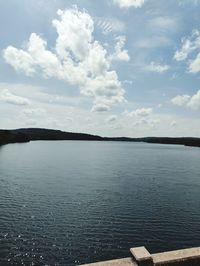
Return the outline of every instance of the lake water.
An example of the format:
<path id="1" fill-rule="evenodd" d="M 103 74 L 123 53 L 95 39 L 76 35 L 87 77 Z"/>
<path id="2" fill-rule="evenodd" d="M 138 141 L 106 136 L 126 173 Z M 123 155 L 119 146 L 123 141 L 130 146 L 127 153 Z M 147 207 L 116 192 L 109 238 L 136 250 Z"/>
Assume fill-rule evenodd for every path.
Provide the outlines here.
<path id="1" fill-rule="evenodd" d="M 135 143 L 111 142 L 76 142 L 72 141 L 44 142 L 37 141 L 25 144 L 12 144 L 0 147 L 0 265 L 74 265 L 85 263 L 129 256 L 129 248 L 141 245 L 145 245 L 150 252 L 156 252 L 195 246 L 200 246 L 200 149 L 181 146 Z"/>

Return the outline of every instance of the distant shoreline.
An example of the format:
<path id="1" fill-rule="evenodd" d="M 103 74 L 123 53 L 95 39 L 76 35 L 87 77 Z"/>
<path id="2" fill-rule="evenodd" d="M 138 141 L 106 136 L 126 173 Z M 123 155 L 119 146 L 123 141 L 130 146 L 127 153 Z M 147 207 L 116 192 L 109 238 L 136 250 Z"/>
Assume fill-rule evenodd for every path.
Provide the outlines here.
<path id="1" fill-rule="evenodd" d="M 143 142 L 145 143 L 181 145 L 195 147 L 200 147 L 200 138 L 188 137 L 147 137 L 141 138 L 119 137 L 101 137 L 101 136 L 82 133 L 64 132 L 64 131 L 48 129 L 38 128 L 20 128 L 22 129 L 8 130 L 3 130 L 5 129 L 0 130 L 0 145 L 3 145 L 11 143 L 23 143 L 31 141 L 42 140 L 66 140 L 99 141 L 113 141 L 136 142 Z"/>

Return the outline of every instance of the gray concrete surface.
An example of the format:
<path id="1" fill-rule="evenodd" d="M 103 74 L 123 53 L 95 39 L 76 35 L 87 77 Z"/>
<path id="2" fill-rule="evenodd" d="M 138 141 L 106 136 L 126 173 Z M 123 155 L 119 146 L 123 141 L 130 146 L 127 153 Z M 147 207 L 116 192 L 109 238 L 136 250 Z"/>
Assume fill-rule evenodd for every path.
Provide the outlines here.
<path id="1" fill-rule="evenodd" d="M 108 261 L 89 264 L 85 264 L 84 266 L 200 266 L 200 247 L 185 249 L 166 252 L 157 253 L 155 254 L 151 254 L 147 251 L 145 247 L 138 247 L 136 248 L 132 248 L 130 249 L 132 257 L 128 258 L 121 259 Z"/>

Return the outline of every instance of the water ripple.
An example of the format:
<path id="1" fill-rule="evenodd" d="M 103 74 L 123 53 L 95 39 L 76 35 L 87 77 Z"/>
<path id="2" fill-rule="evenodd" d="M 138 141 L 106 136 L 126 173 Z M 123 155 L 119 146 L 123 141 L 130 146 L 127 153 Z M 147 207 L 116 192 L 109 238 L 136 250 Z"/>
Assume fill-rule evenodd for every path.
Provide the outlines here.
<path id="1" fill-rule="evenodd" d="M 144 245 L 152 252 L 157 252 L 161 251 L 200 245 L 200 238 L 198 233 L 200 226 L 200 166 L 199 162 L 200 150 L 178 146 L 170 146 L 135 143 L 101 143 L 73 142 L 35 142 L 18 145 L 9 145 L 0 150 L 0 265 L 71 265 L 127 256 L 130 247 Z"/>

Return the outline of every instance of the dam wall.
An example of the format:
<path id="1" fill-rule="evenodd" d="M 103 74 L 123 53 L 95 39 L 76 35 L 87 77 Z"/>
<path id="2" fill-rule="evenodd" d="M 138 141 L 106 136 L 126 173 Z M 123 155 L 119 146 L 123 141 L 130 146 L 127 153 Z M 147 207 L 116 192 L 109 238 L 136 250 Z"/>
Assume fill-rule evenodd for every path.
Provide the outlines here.
<path id="1" fill-rule="evenodd" d="M 130 255 L 132 255 L 128 258 L 113 260 L 108 261 L 89 264 L 81 265 L 84 266 L 200 266 L 200 247 L 184 249 L 159 253 L 151 254 L 148 251 L 145 247 L 138 247 L 134 248 L 131 248 L 130 251 Z"/>

